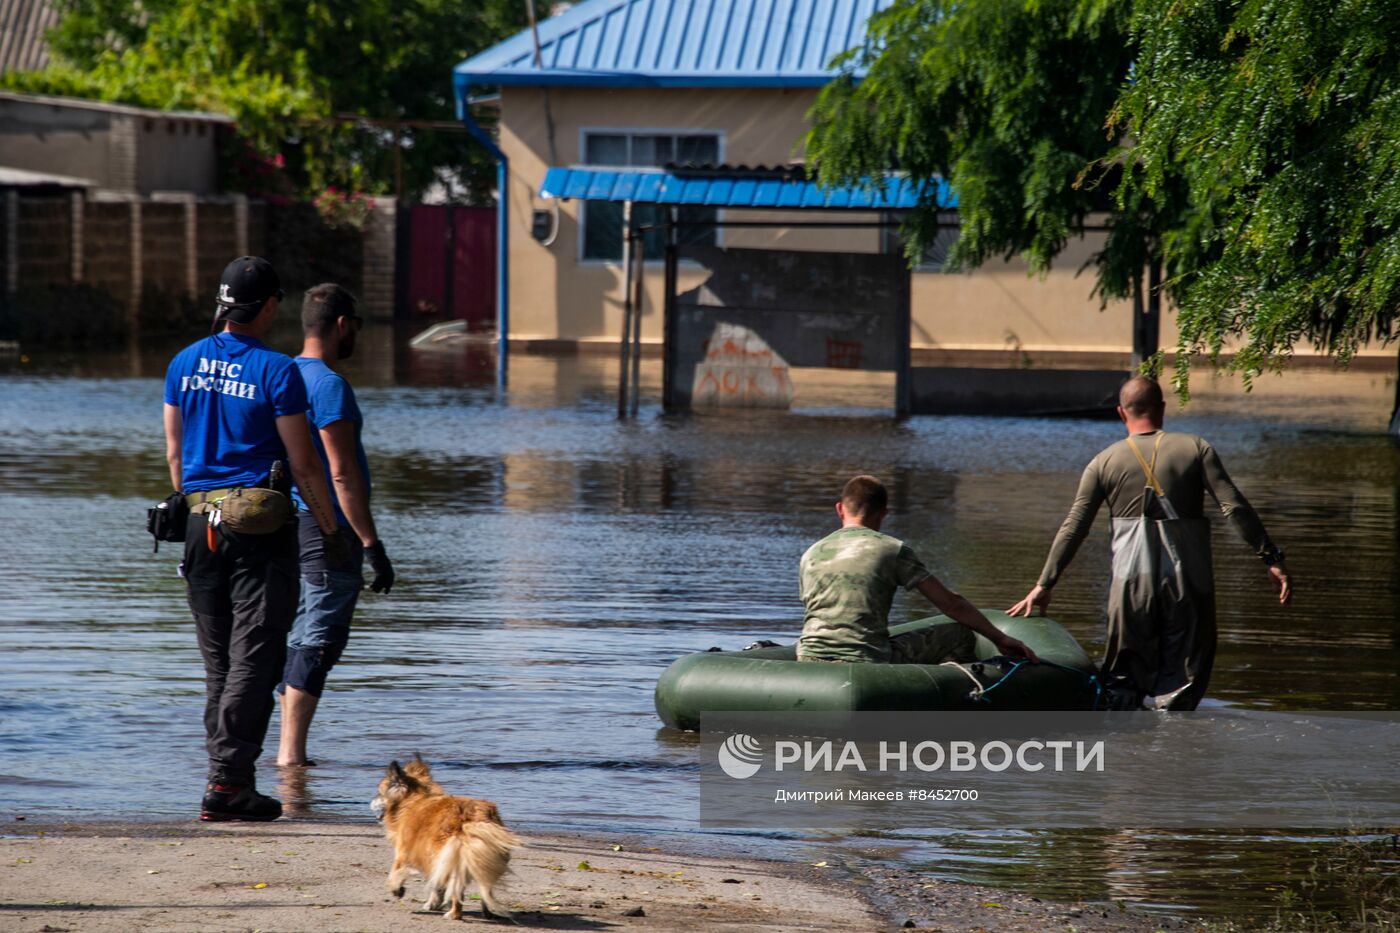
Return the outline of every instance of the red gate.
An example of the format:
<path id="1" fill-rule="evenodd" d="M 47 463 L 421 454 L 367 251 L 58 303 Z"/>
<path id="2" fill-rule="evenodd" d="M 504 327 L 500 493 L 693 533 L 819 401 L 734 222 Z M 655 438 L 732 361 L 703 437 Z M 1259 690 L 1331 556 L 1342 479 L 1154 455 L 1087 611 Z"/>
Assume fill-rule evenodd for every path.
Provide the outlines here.
<path id="1" fill-rule="evenodd" d="M 448 205 L 413 205 L 408 208 L 405 295 L 408 315 L 414 319 L 438 320 L 461 319 L 467 321 L 468 330 L 492 330 L 495 326 L 497 242 L 496 237 L 497 208 Z"/>

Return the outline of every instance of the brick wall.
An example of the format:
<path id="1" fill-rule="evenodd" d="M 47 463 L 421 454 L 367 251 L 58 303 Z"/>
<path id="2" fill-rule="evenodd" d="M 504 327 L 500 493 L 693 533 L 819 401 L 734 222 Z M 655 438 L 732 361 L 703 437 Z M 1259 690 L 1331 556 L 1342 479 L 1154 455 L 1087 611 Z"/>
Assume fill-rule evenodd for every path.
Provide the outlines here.
<path id="1" fill-rule="evenodd" d="M 361 296 L 365 315 L 392 317 L 394 302 L 395 199 L 381 199 L 365 229 L 327 228 L 308 204 L 274 205 L 235 197 L 198 199 L 194 196 L 145 198 L 109 193 L 86 199 L 71 192 L 44 196 L 8 189 L 0 192 L 0 296 L 23 294 L 23 301 L 8 308 L 10 327 L 15 317 L 48 314 L 45 304 L 71 304 L 74 290 L 87 290 L 95 301 L 116 307 L 128 326 L 153 330 L 181 329 L 203 319 L 227 261 L 244 252 L 267 257 L 278 269 L 288 293 L 294 294 L 321 281 L 338 281 Z"/>
<path id="2" fill-rule="evenodd" d="M 241 254 L 235 221 L 235 206 L 231 204 L 200 204 L 197 209 L 196 254 L 196 301 L 200 304 L 209 304 L 216 293 L 219 279 L 224 268 L 230 260 Z"/>
<path id="3" fill-rule="evenodd" d="M 247 210 L 247 253 L 251 255 L 267 256 L 267 238 L 268 214 L 271 206 L 264 202 L 249 202 Z"/>
<path id="4" fill-rule="evenodd" d="M 126 302 L 133 293 L 133 266 L 131 254 L 131 228 L 130 205 L 126 203 L 87 202 L 83 210 L 83 255 L 84 279 L 86 283 Z"/>
<path id="5" fill-rule="evenodd" d="M 18 205 L 17 244 L 21 287 L 40 287 L 69 284 L 72 276 L 71 251 L 71 214 L 70 203 L 67 198 L 20 199 Z"/>
<path id="6" fill-rule="evenodd" d="M 395 276 L 396 266 L 396 233 L 397 199 L 390 197 L 375 198 L 375 207 L 363 230 L 363 268 L 360 301 L 361 314 L 372 319 L 390 320 L 394 315 L 396 292 Z"/>
<path id="7" fill-rule="evenodd" d="M 186 274 L 184 205 L 176 203 L 155 203 L 147 202 L 142 205 L 142 285 L 145 290 L 153 289 L 173 294 L 186 293 Z"/>

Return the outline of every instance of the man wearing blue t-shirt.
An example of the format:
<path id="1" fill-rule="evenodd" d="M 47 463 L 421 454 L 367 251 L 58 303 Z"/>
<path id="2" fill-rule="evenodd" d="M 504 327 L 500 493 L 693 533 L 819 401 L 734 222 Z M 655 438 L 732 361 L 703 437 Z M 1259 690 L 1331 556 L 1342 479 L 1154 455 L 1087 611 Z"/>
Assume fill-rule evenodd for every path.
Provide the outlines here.
<path id="1" fill-rule="evenodd" d="M 333 492 L 335 517 L 352 550 L 350 564 L 341 570 L 326 564 L 319 536 L 309 523 L 303 524 L 300 557 L 301 580 L 300 601 L 289 641 L 282 685 L 281 724 L 278 764 L 289 768 L 311 765 L 306 755 L 307 734 L 329 672 L 345 649 L 359 593 L 363 586 L 362 563 L 367 556 L 375 573 L 370 589 L 387 595 L 395 575 L 370 511 L 370 471 L 361 438 L 363 419 L 348 381 L 328 364 L 351 357 L 361 323 L 352 294 L 340 286 L 326 282 L 305 292 L 301 311 L 305 346 L 296 361 L 307 388 L 313 441 L 326 466 L 325 479 Z M 297 505 L 306 509 L 298 484 Z"/>
<path id="2" fill-rule="evenodd" d="M 296 611 L 298 531 L 290 502 L 265 490 L 280 485 L 281 464 L 288 464 L 323 538 L 323 552 L 336 564 L 348 559 L 307 423 L 308 402 L 302 375 L 291 359 L 266 347 L 262 341 L 276 314 L 283 290 L 272 266 L 261 258 L 244 256 L 228 264 L 221 279 L 212 334 L 179 352 L 168 367 L 164 395 L 164 425 L 171 480 L 190 506 L 182 568 L 206 674 L 205 728 L 209 767 L 201 820 L 272 820 L 281 815 L 281 802 L 257 792 L 254 773 L 274 703 L 272 693 L 282 671 L 287 633 Z"/>

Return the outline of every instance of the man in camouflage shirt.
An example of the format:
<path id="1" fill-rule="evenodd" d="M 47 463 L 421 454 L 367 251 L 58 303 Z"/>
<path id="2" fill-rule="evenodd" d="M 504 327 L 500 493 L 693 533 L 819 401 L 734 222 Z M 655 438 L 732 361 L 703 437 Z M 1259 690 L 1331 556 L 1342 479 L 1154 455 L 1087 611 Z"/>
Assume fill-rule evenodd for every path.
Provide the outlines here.
<path id="1" fill-rule="evenodd" d="M 862 475 L 847 482 L 835 507 L 843 527 L 810 547 L 800 561 L 801 594 L 806 611 L 798 652 L 799 660 L 892 663 L 937 663 L 949 658 L 971 659 L 977 633 L 985 636 L 1005 655 L 1037 661 L 1032 651 L 1020 641 L 1001 632 L 965 598 L 947 588 L 926 569 L 912 549 L 899 540 L 878 531 L 888 512 L 888 494 L 883 484 L 874 477 Z M 958 625 L 934 626 L 923 631 L 890 637 L 887 620 L 897 587 L 918 591 Z"/>

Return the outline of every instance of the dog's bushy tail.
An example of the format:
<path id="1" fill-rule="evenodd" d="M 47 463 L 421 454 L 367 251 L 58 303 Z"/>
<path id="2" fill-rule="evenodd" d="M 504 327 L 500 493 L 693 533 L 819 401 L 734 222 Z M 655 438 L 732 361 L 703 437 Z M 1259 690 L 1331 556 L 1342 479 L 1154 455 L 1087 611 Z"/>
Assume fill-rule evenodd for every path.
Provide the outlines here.
<path id="1" fill-rule="evenodd" d="M 508 869 L 511 851 L 521 845 L 519 839 L 498 823 L 474 821 L 463 824 L 460 834 L 444 845 L 432 869 L 428 886 L 434 890 L 442 890 L 448 904 L 460 904 L 466 901 L 468 883 L 475 879 L 480 889 L 482 902 L 491 913 L 507 918 L 511 915 L 495 901 L 493 890 Z"/>
<path id="2" fill-rule="evenodd" d="M 503 826 L 493 822 L 475 821 L 462 825 L 463 849 L 463 857 L 471 877 L 475 878 L 479 886 L 483 903 L 492 913 L 509 918 L 509 912 L 498 906 L 493 895 L 493 889 L 508 869 L 512 850 L 521 846 L 520 840 Z"/>

